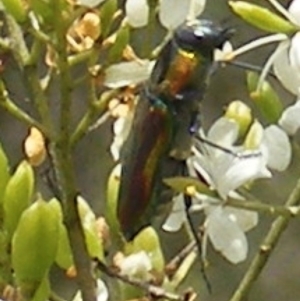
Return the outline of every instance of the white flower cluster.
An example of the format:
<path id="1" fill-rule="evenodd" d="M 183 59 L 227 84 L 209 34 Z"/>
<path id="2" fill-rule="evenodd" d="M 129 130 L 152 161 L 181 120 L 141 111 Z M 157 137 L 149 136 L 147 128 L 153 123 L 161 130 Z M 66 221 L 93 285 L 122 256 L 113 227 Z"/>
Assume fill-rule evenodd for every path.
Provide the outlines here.
<path id="1" fill-rule="evenodd" d="M 248 248 L 247 240 L 244 233 L 256 226 L 258 221 L 257 213 L 225 206 L 225 202 L 229 196 L 244 201 L 242 197 L 235 192 L 235 190 L 250 182 L 260 178 L 271 178 L 270 168 L 277 170 L 284 170 L 290 162 L 291 156 L 290 142 L 284 132 L 274 125 L 264 129 L 260 125 L 255 124 L 258 139 L 256 148 L 252 150 L 247 149 L 242 145 L 236 145 L 239 129 L 238 125 L 235 121 L 222 116 L 210 128 L 205 139 L 229 151 L 229 152 L 202 143 L 199 148 L 193 147 L 193 155 L 187 162 L 191 176 L 196 177 L 201 176 L 211 189 L 218 193 L 218 197 L 212 197 L 205 194 L 195 193 L 190 211 L 203 210 L 206 216 L 204 242 L 209 238 L 215 248 L 232 263 L 237 263 L 246 259 Z M 163 226 L 165 231 L 178 231 L 186 219 L 185 207 L 183 197 L 181 194 L 174 198 L 173 210 Z M 203 137 L 203 132 L 198 133 Z"/>

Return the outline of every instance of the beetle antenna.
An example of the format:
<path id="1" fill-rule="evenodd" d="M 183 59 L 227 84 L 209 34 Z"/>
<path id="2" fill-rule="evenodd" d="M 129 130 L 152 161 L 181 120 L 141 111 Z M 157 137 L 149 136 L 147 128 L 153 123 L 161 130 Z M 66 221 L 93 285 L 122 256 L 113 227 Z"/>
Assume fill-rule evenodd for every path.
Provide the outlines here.
<path id="1" fill-rule="evenodd" d="M 260 66 L 254 65 L 250 63 L 244 62 L 245 61 L 233 60 L 235 61 L 231 61 L 225 62 L 226 65 L 233 66 L 244 70 L 248 70 L 258 72 L 262 72 L 263 68 Z M 271 77 L 277 79 L 277 76 L 271 71 L 269 71 L 268 74 Z M 224 64 L 224 62 L 221 62 L 221 64 Z"/>
<path id="2" fill-rule="evenodd" d="M 190 196 L 185 194 L 184 193 L 184 198 L 185 210 L 188 224 L 195 240 L 199 255 L 201 267 L 201 272 L 208 291 L 211 295 L 212 291 L 212 287 L 206 272 L 206 263 L 204 262 L 202 254 L 203 254 L 202 245 L 201 238 L 200 240 L 199 234 L 192 220 L 192 218 L 190 210 L 192 204 L 192 200 Z M 188 173 L 186 162 L 184 162 L 184 174 L 187 175 Z"/>

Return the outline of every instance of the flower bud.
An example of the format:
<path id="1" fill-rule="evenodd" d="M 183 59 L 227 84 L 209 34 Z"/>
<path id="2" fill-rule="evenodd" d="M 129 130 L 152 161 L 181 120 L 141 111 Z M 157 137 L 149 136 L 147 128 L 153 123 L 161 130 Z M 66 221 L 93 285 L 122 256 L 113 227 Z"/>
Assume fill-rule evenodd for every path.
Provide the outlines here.
<path id="1" fill-rule="evenodd" d="M 47 151 L 46 153 L 45 141 L 44 137 L 40 130 L 34 127 L 32 127 L 29 134 L 25 140 L 24 145 L 24 151 L 29 163 L 33 166 L 37 166 L 41 165 L 44 161 L 46 157 Z"/>
<path id="2" fill-rule="evenodd" d="M 247 81 L 248 87 L 250 94 L 250 96 L 255 103 L 259 109 L 264 118 L 270 123 L 276 123 L 279 119 L 283 111 L 283 107 L 281 101 L 276 92 L 272 87 L 267 81 L 263 81 L 261 85 L 258 83 L 259 79 L 258 75 L 253 72 L 248 72 L 247 77 Z M 261 86 L 256 89 L 258 84 Z"/>
<path id="3" fill-rule="evenodd" d="M 261 144 L 261 142 L 263 138 L 263 134 L 264 130 L 261 124 L 256 120 L 255 120 L 251 126 L 247 134 L 246 138 L 244 142 L 244 146 L 246 149 L 253 150 L 257 149 Z"/>
<path id="4" fill-rule="evenodd" d="M 164 268 L 164 257 L 162 252 L 160 243 L 159 238 L 153 227 L 148 227 L 139 232 L 132 242 L 126 244 L 125 249 L 125 254 L 131 254 L 139 252 L 144 251 L 150 256 L 152 265 L 154 270 L 158 272 L 163 272 Z"/>
<path id="5" fill-rule="evenodd" d="M 251 110 L 247 105 L 242 102 L 238 100 L 231 102 L 227 108 L 225 113 L 225 117 L 231 120 L 234 120 L 239 126 L 239 135 L 240 137 L 244 135 L 247 131 L 252 121 L 252 117 Z"/>
<path id="6" fill-rule="evenodd" d="M 229 4 L 235 13 L 243 19 L 254 26 L 265 31 L 273 33 L 277 33 L 292 34 L 297 31 L 297 27 L 293 24 L 277 15 L 265 8 L 248 2 L 240 1 L 230 1 Z"/>

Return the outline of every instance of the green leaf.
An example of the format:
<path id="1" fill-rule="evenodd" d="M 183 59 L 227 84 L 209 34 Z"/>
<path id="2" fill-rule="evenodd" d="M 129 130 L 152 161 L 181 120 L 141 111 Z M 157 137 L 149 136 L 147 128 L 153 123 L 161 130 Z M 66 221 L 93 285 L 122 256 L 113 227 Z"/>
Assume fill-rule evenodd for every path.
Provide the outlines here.
<path id="1" fill-rule="evenodd" d="M 69 239 L 66 228 L 63 222 L 63 215 L 61 205 L 57 199 L 53 198 L 54 199 L 50 200 L 49 205 L 52 206 L 53 210 L 57 213 L 59 222 L 59 231 L 58 246 L 55 261 L 61 268 L 66 270 L 67 269 L 74 265 L 74 262 Z"/>
<path id="2" fill-rule="evenodd" d="M 120 181 L 121 171 L 121 167 L 122 166 L 119 165 L 115 166 L 110 175 L 108 180 L 107 189 L 107 199 L 105 216 L 108 223 L 110 227 L 110 230 L 112 234 L 116 238 L 120 236 L 120 227 L 117 216 L 117 209 L 118 197 Z"/>
<path id="3" fill-rule="evenodd" d="M 262 115 L 266 120 L 267 122 L 272 123 L 276 123 L 279 119 L 283 111 L 283 106 L 279 97 L 276 92 L 272 87 L 267 81 L 263 81 L 263 82 L 259 90 L 257 90 L 258 80 L 259 82 L 259 77 L 257 73 L 253 72 L 247 72 L 247 81 L 249 93 L 251 98 L 259 109 Z"/>
<path id="4" fill-rule="evenodd" d="M 99 258 L 97 259 L 103 260 L 104 256 L 103 246 L 102 241 L 100 237 L 97 232 L 96 218 L 94 213 L 88 204 L 82 197 L 78 197 L 78 206 L 79 214 L 83 228 L 84 233 L 88 251 L 88 252 L 91 257 Z"/>
<path id="5" fill-rule="evenodd" d="M 14 269 L 17 284 L 20 286 L 22 292 L 26 292 L 26 297 L 31 298 L 33 297 L 48 274 L 50 268 L 54 261 L 57 252 L 59 233 L 59 222 L 58 215 L 51 205 L 40 199 L 27 209 L 26 209 L 22 215 L 19 223 L 14 235 L 12 243 L 12 265 Z"/>
<path id="6" fill-rule="evenodd" d="M 50 282 L 48 278 L 49 277 L 45 277 L 42 281 L 40 285 L 34 295 L 31 301 L 44 301 L 49 299 L 50 293 L 51 291 L 50 286 Z M 24 295 L 24 292 L 22 292 L 22 295 Z"/>
<path id="7" fill-rule="evenodd" d="M 3 6 L 4 4 L 5 9 L 10 15 L 14 17 L 14 19 L 18 22 L 23 22 L 26 20 L 27 16 L 27 6 L 25 1 L 21 0 L 2 0 Z"/>
<path id="8" fill-rule="evenodd" d="M 13 234 L 18 224 L 21 215 L 26 208 L 31 204 L 34 187 L 34 174 L 32 168 L 27 161 L 22 161 L 18 166 L 15 172 L 12 176 L 7 184 L 4 195 L 3 199 L 4 213 L 4 226 L 8 233 L 8 235 L 10 238 Z"/>
<path id="9" fill-rule="evenodd" d="M 256 27 L 265 31 L 273 33 L 277 33 L 292 34 L 299 30 L 296 25 L 293 24 L 287 20 L 275 14 L 269 10 L 265 8 L 248 2 L 240 1 L 230 1 L 229 4 L 235 13 L 247 22 Z"/>
<path id="10" fill-rule="evenodd" d="M 113 15 L 114 15 L 117 9 L 117 1 L 115 0 L 106 0 L 101 7 L 100 12 L 101 25 L 102 33 L 103 38 L 106 38 L 109 33 L 113 19 Z"/>
<path id="11" fill-rule="evenodd" d="M 63 11 L 67 8 L 68 4 L 67 1 L 63 0 L 54 0 L 56 1 L 50 0 L 29 0 L 29 2 L 30 6 L 33 11 L 46 25 L 50 25 L 54 23 L 55 22 L 56 10 L 59 10 L 61 15 L 60 16 L 62 19 L 64 16 Z"/>
<path id="12" fill-rule="evenodd" d="M 60 227 L 59 231 L 58 248 L 56 256 L 55 261 L 59 267 L 60 266 L 63 269 L 67 270 L 69 268 L 74 265 L 74 262 L 72 253 L 68 236 L 66 228 L 61 222 L 59 226 Z"/>
<path id="13" fill-rule="evenodd" d="M 130 34 L 128 26 L 123 26 L 118 30 L 116 34 L 116 38 L 115 42 L 111 47 L 109 51 L 108 58 L 108 62 L 111 64 L 119 61 L 122 57 L 123 52 L 124 48 L 128 45 L 129 41 Z"/>

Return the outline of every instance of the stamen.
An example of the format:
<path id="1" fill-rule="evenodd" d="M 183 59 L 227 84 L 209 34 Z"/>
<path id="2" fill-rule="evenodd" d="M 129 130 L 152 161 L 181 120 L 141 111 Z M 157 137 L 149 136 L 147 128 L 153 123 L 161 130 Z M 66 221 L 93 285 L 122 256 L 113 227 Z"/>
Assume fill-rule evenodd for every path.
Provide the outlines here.
<path id="1" fill-rule="evenodd" d="M 284 34 L 280 33 L 279 34 L 269 35 L 255 40 L 248 43 L 233 51 L 224 57 L 224 62 L 233 60 L 234 59 L 238 56 L 251 50 L 259 47 L 265 45 L 272 43 L 279 42 L 283 41 L 288 39 L 288 36 Z"/>
<path id="2" fill-rule="evenodd" d="M 249 158 L 262 156 L 262 154 L 260 150 L 250 150 L 234 151 L 230 149 L 215 143 L 211 141 L 201 137 L 197 137 L 195 140 L 195 146 L 192 147 L 192 151 L 195 156 L 201 156 L 201 150 L 203 150 L 203 145 L 207 145 L 219 150 L 223 151 L 223 152 L 232 156 L 235 158 L 240 159 L 247 159 Z M 209 155 L 209 152 L 206 154 L 204 155 Z"/>

